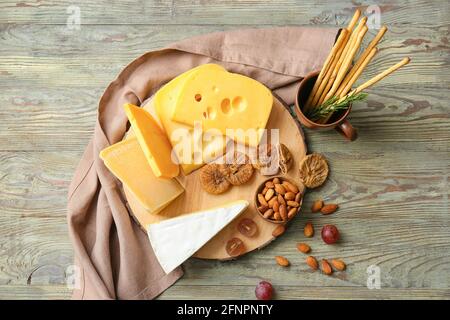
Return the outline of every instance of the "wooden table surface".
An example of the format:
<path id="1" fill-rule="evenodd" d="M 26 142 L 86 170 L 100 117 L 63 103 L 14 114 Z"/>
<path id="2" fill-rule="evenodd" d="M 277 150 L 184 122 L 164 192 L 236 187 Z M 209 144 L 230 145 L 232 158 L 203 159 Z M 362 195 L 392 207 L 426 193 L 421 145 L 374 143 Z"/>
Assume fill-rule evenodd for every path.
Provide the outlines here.
<path id="1" fill-rule="evenodd" d="M 271 281 L 277 290 L 277 298 L 288 299 L 318 298 L 376 299 L 450 298 L 450 215 L 449 196 L 450 174 L 450 6 L 448 1 L 417 0 L 352 2 L 348 1 L 252 0 L 198 0 L 110 1 L 0 0 L 0 299 L 65 299 L 71 296 L 65 282 L 66 269 L 72 262 L 73 254 L 66 225 L 66 192 L 74 170 L 93 131 L 98 101 L 103 91 L 126 64 L 145 52 L 184 38 L 215 31 L 281 25 L 345 26 L 358 2 L 363 10 L 376 3 L 381 11 L 381 22 L 390 28 L 381 44 L 379 53 L 363 76 L 369 78 L 406 56 L 412 57 L 412 63 L 370 90 L 368 102 L 357 105 L 351 115 L 351 121 L 359 130 L 359 139 L 351 144 L 334 132 L 321 133 L 306 131 L 309 149 L 326 155 L 331 165 L 331 176 L 324 187 L 307 195 L 304 210 L 283 237 L 266 248 L 233 262 L 190 260 L 185 264 L 185 276 L 163 294 L 160 298 L 222 298 L 253 299 L 255 286 L 262 278 Z M 316 257 L 340 257 L 348 263 L 347 272 L 329 277 L 309 270 L 295 247 L 297 242 L 304 241 L 302 229 L 308 219 L 316 226 L 317 236 L 309 242 Z M 341 204 L 337 214 L 325 217 L 308 212 L 311 202 L 318 197 Z M 320 227 L 327 223 L 337 224 L 343 236 L 340 245 L 325 246 L 319 238 Z M 367 267 L 377 265 L 380 271 L 381 289 L 367 289 Z M 79 7 L 81 15 L 81 30 L 72 30 L 66 26 L 73 4 Z M 292 267 L 283 269 L 274 263 L 274 255 L 283 255 L 291 259 Z"/>

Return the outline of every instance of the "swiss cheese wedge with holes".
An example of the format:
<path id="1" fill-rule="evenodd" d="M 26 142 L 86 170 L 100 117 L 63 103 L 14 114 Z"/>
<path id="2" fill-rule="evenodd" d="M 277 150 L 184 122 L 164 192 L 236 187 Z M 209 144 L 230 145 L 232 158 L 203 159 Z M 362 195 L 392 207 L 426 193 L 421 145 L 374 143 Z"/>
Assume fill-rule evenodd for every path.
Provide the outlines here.
<path id="1" fill-rule="evenodd" d="M 156 93 L 153 101 L 143 107 L 152 114 L 156 113 L 158 119 L 165 131 L 177 157 L 184 174 L 188 174 L 210 161 L 223 155 L 228 139 L 224 136 L 220 134 L 216 135 L 207 135 L 202 132 L 195 134 L 192 126 L 172 121 L 171 116 L 173 113 L 177 99 L 183 86 L 190 77 L 197 72 L 207 69 L 212 69 L 226 73 L 226 70 L 222 67 L 215 64 L 205 64 L 190 70 L 180 75 L 169 82 Z"/>
<path id="2" fill-rule="evenodd" d="M 171 120 L 193 127 L 196 123 L 201 123 L 204 131 L 214 129 L 238 142 L 253 146 L 257 146 L 261 138 L 269 118 L 273 103 L 273 97 L 271 91 L 258 81 L 242 75 L 223 71 L 222 69 L 210 66 L 196 71 L 189 75 L 179 90 L 173 111 L 171 115 Z M 233 133 L 226 129 L 235 129 Z"/>

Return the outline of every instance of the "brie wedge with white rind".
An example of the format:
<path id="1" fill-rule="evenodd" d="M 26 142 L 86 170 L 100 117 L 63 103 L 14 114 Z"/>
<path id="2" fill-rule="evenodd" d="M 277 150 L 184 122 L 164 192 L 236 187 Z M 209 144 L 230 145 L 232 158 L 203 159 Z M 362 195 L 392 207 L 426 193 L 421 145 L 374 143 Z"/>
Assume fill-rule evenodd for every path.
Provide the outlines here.
<path id="1" fill-rule="evenodd" d="M 180 216 L 172 219 L 165 220 L 155 224 L 150 224 L 147 229 L 148 236 L 156 256 L 165 273 L 169 273 L 180 265 L 197 251 L 248 207 L 248 202 L 244 200 L 239 200 L 228 203 L 223 206 Z"/>

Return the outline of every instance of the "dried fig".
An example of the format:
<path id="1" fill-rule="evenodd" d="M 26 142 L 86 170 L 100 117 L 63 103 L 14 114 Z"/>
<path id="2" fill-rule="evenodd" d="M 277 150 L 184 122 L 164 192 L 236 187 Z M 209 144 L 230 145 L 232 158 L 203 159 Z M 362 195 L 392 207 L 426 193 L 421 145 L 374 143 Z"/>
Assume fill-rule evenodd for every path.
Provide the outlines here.
<path id="1" fill-rule="evenodd" d="M 220 194 L 228 190 L 231 185 L 222 171 L 220 165 L 212 163 L 214 164 L 208 164 L 204 166 L 200 170 L 200 182 L 203 189 L 209 193 L 214 194 Z"/>
<path id="2" fill-rule="evenodd" d="M 253 167 L 248 156 L 244 154 L 239 152 L 235 152 L 231 161 L 227 158 L 227 163 L 220 165 L 222 173 L 231 184 L 236 186 L 241 185 L 247 182 L 252 177 L 253 173 Z"/>
<path id="3" fill-rule="evenodd" d="M 255 158 L 252 162 L 255 169 L 259 170 L 262 175 L 268 176 L 277 174 L 279 170 L 278 157 L 278 153 L 273 145 L 269 144 L 262 144 L 257 147 L 256 152 Z"/>
<path id="4" fill-rule="evenodd" d="M 324 183 L 328 175 L 329 171 L 328 165 L 325 157 L 320 154 L 315 153 L 308 155 L 301 161 L 299 171 L 300 169 L 300 178 L 305 186 L 309 188 L 314 188 L 318 187 Z"/>
<path id="5" fill-rule="evenodd" d="M 292 166 L 293 160 L 292 154 L 289 150 L 284 144 L 280 143 L 277 147 L 278 155 L 278 162 L 279 168 L 283 174 L 286 174 Z"/>

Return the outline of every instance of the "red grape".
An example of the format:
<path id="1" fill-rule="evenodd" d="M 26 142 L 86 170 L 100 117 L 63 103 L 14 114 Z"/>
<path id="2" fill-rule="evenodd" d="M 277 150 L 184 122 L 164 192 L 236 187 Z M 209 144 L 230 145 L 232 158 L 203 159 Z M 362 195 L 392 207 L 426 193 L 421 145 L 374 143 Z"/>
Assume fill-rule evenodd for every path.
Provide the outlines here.
<path id="1" fill-rule="evenodd" d="M 269 282 L 265 281 L 261 281 L 256 287 L 255 292 L 256 298 L 259 300 L 271 300 L 273 293 L 273 288 L 271 284 Z"/>
<path id="2" fill-rule="evenodd" d="M 321 234 L 323 241 L 327 244 L 332 244 L 338 241 L 339 237 L 339 232 L 337 228 L 333 225 L 325 225 L 322 229 Z"/>

